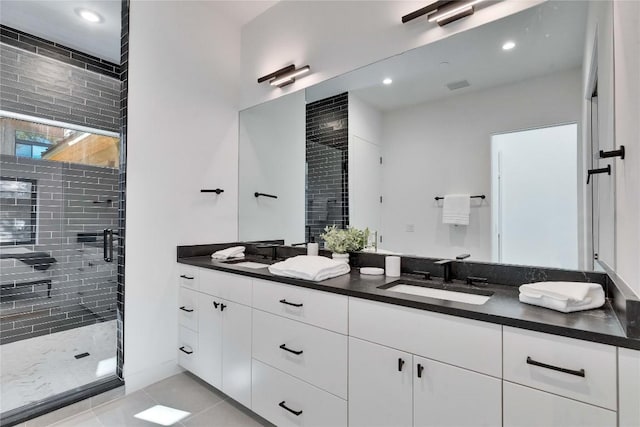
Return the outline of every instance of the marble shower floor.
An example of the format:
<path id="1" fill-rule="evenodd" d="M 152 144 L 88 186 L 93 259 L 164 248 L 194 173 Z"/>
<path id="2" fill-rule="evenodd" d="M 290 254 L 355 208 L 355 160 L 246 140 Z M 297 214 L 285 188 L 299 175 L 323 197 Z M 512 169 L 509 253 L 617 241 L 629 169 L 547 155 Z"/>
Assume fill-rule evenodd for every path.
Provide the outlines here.
<path id="1" fill-rule="evenodd" d="M 0 346 L 0 412 L 5 412 L 87 384 L 115 373 L 116 363 L 116 321 L 112 320 L 48 335 L 28 339 L 7 344 Z M 73 356 L 89 352 L 89 356 L 77 359 Z"/>

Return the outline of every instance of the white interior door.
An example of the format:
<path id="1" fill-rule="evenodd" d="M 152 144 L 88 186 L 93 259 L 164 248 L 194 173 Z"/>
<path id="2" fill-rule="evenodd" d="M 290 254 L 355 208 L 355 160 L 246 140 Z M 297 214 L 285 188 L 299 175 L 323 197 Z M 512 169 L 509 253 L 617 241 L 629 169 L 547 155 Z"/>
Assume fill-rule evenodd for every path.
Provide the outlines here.
<path id="1" fill-rule="evenodd" d="M 372 234 L 377 231 L 381 233 L 381 207 L 382 185 L 382 167 L 380 146 L 352 134 L 349 149 L 349 221 L 350 225 L 360 229 L 369 228 Z"/>
<path id="2" fill-rule="evenodd" d="M 493 135 L 492 140 L 492 212 L 494 261 L 509 264 L 522 264 L 574 269 L 578 269 L 578 227 L 577 124 L 571 124 Z"/>

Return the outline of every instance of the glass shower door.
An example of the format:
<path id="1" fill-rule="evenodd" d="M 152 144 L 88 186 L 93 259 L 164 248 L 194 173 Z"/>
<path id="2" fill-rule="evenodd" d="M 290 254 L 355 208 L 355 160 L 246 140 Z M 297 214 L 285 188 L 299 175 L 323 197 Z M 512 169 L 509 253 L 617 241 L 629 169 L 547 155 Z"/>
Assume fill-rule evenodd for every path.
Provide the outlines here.
<path id="1" fill-rule="evenodd" d="M 104 261 L 103 230 L 118 228 L 119 136 L 112 133 L 0 116 L 1 145 L 0 159 L 0 411 L 4 420 L 7 415 L 58 397 L 115 376 L 116 366 L 116 337 L 117 263 Z"/>

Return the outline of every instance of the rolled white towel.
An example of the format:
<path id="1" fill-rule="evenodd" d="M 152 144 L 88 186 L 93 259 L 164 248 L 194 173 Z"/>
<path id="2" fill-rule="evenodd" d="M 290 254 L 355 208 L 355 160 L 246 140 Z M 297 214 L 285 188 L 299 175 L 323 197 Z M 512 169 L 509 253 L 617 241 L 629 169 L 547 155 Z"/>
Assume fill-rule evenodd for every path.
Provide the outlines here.
<path id="1" fill-rule="evenodd" d="M 211 259 L 223 259 L 221 260 L 232 258 L 240 258 L 244 257 L 245 246 L 236 246 L 232 247 L 226 249 L 217 251 L 211 255 Z"/>
<path id="2" fill-rule="evenodd" d="M 520 286 L 520 291 L 519 300 L 524 303 L 541 306 L 565 313 L 596 308 L 601 307 L 605 302 L 605 296 L 604 291 L 601 285 L 593 283 L 577 282 L 537 282 Z"/>
<path id="3" fill-rule="evenodd" d="M 346 274 L 350 272 L 350 267 L 347 263 L 320 256 L 313 256 L 301 255 L 270 265 L 268 268 L 271 273 L 277 276 L 290 277 L 314 281 L 320 281 Z"/>

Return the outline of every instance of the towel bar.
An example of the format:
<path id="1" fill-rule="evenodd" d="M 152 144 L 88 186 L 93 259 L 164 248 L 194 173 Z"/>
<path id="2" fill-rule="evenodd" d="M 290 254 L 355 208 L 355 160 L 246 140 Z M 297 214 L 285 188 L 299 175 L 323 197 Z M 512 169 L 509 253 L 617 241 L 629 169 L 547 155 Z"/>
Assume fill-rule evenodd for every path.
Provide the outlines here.
<path id="1" fill-rule="evenodd" d="M 472 198 L 479 198 L 484 200 L 487 197 L 484 195 L 476 195 L 474 196 L 469 196 Z M 435 199 L 436 201 L 445 199 L 441 196 L 436 196 Z"/>

